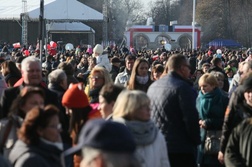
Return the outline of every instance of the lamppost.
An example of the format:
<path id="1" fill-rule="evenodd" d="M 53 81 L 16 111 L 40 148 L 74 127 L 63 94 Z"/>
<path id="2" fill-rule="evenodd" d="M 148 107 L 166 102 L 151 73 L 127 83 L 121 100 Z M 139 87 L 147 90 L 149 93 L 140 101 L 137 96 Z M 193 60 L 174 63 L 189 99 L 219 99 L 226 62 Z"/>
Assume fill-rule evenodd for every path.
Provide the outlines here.
<path id="1" fill-rule="evenodd" d="M 195 12 L 196 4 L 196 0 L 193 0 L 193 15 L 192 30 L 192 50 L 195 49 Z"/>

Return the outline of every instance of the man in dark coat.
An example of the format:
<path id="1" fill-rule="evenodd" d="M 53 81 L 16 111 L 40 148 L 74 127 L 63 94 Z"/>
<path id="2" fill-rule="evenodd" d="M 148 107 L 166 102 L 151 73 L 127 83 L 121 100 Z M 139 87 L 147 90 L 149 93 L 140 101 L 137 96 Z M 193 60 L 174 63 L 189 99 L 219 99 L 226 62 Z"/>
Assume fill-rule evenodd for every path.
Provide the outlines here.
<path id="1" fill-rule="evenodd" d="M 247 118 L 251 118 L 252 116 L 252 111 L 251 109 L 252 105 L 248 103 L 248 102 L 245 98 L 245 93 L 249 94 L 250 92 L 251 94 L 252 84 L 252 72 L 249 72 L 242 80 L 241 85 L 238 86 L 233 93 L 229 101 L 229 103 L 226 110 L 224 121 L 222 129 L 222 135 L 220 145 L 220 149 L 219 153 L 218 158 L 221 163 L 224 163 L 224 155 L 230 135 L 234 128 L 245 119 Z"/>
<path id="2" fill-rule="evenodd" d="M 20 91 L 24 87 L 28 85 L 31 86 L 36 86 L 40 87 L 44 90 L 46 98 L 45 99 L 45 105 L 50 104 L 52 104 L 58 107 L 59 105 L 57 98 L 57 95 L 42 85 L 42 69 L 40 60 L 32 56 L 30 56 L 23 60 L 21 66 L 21 71 L 23 79 L 23 84 L 17 87 L 14 87 L 6 89 L 1 97 L 0 102 L 0 118 L 6 118 L 8 114 L 13 101 L 19 95 Z"/>
<path id="3" fill-rule="evenodd" d="M 196 100 L 197 94 L 194 90 L 191 83 L 187 80 L 190 75 L 190 67 L 189 62 L 185 56 L 181 55 L 173 55 L 169 58 L 168 62 L 169 74 L 154 82 L 149 88 L 147 93 L 151 101 L 152 112 L 151 114 L 154 121 L 159 129 L 161 130 L 165 137 L 167 144 L 170 163 L 172 167 L 177 167 L 186 166 L 195 167 L 197 166 L 196 161 L 197 146 L 200 142 L 199 116 L 196 107 Z"/>

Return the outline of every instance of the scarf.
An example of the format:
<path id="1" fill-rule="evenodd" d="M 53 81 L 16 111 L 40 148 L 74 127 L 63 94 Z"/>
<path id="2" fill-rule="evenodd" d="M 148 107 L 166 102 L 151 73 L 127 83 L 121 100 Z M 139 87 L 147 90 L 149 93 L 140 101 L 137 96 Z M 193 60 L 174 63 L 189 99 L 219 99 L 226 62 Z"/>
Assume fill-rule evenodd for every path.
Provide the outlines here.
<path id="1" fill-rule="evenodd" d="M 148 145 L 153 143 L 157 136 L 158 130 L 154 123 L 155 122 L 150 121 L 146 122 L 136 121 L 128 121 L 122 118 L 115 118 L 117 119 L 112 119 L 114 120 L 122 123 L 126 125 L 129 130 L 130 130 L 133 135 L 134 138 L 137 145 Z"/>
<path id="2" fill-rule="evenodd" d="M 199 114 L 200 118 L 204 120 L 205 119 L 210 117 L 211 116 L 211 112 L 219 112 L 216 110 L 220 110 L 220 112 L 223 112 L 223 107 L 222 96 L 223 96 L 220 89 L 219 88 L 215 88 L 213 91 L 203 94 L 200 90 L 197 100 L 197 105 L 196 105 L 199 112 Z M 216 111 L 212 111 L 212 108 L 215 107 L 214 110 Z M 219 107 L 216 107 L 217 106 Z"/>
<path id="3" fill-rule="evenodd" d="M 138 76 L 137 74 L 136 79 L 139 84 L 146 84 L 147 83 L 149 79 L 149 75 L 145 76 Z"/>
<path id="4" fill-rule="evenodd" d="M 89 90 L 90 103 L 95 103 L 99 102 L 99 93 L 101 89 L 102 88 L 95 88 L 91 90 Z"/>

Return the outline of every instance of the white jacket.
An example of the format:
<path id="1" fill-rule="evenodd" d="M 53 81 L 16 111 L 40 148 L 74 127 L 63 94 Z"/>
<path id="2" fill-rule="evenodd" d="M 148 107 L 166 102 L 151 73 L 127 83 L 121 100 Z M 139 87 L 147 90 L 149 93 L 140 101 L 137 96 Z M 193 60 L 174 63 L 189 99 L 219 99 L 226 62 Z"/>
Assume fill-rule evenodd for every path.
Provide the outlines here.
<path id="1" fill-rule="evenodd" d="M 141 161 L 142 167 L 170 167 L 170 163 L 168 158 L 167 147 L 164 137 L 159 130 L 157 136 L 155 140 L 152 144 L 144 146 L 137 146 L 137 148 L 136 152 L 138 156 L 142 156 L 139 158 L 143 159 L 142 163 Z"/>
<path id="2" fill-rule="evenodd" d="M 137 145 L 136 154 L 137 158 L 140 162 L 141 163 L 141 167 L 170 167 L 170 164 L 168 156 L 167 145 L 165 139 L 163 135 L 160 131 L 161 130 L 157 129 L 152 121 L 147 122 L 135 121 L 128 121 L 122 118 L 113 118 L 113 121 L 119 122 L 125 124 L 125 125 L 131 132 L 135 140 Z M 152 140 L 147 140 L 150 139 Z"/>
<path id="3" fill-rule="evenodd" d="M 112 68 L 112 64 L 111 66 L 110 61 L 107 54 L 103 54 L 105 55 L 100 55 L 96 57 L 96 62 L 98 67 L 99 66 L 103 67 L 109 72 L 110 72 Z"/>

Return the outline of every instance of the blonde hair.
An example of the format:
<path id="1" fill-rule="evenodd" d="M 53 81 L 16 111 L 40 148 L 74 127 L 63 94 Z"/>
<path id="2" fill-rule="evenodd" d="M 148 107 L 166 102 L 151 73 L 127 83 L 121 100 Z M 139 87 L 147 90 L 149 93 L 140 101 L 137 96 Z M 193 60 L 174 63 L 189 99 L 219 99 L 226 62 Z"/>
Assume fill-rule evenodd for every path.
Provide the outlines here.
<path id="1" fill-rule="evenodd" d="M 133 120 L 136 114 L 142 106 L 150 105 L 150 100 L 146 93 L 142 91 L 136 90 L 123 90 L 119 95 L 114 105 L 113 110 L 113 118 L 118 118 L 122 117 L 128 120 Z"/>
<path id="2" fill-rule="evenodd" d="M 110 76 L 108 71 L 104 68 L 103 67 L 95 66 L 92 70 L 90 74 L 90 78 L 91 77 L 93 76 L 95 72 L 100 73 L 104 78 L 104 85 L 109 83 L 113 83 L 113 82 Z M 89 81 L 90 85 L 89 83 L 91 89 L 93 89 L 93 85 L 92 81 L 93 82 L 91 78 Z"/>
<path id="3" fill-rule="evenodd" d="M 206 74 L 203 74 L 200 78 L 198 82 L 199 86 L 201 86 L 206 83 L 211 85 L 212 86 L 218 87 L 219 86 L 218 82 L 216 78 L 213 74 L 208 73 L 204 73 Z"/>

